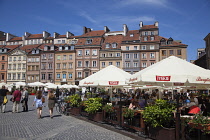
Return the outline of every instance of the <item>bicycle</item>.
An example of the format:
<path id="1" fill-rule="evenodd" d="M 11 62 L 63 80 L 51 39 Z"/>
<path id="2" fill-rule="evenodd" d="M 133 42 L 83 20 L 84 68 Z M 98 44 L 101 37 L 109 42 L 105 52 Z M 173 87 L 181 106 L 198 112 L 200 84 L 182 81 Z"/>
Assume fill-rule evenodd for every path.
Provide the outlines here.
<path id="1" fill-rule="evenodd" d="M 65 104 L 64 99 L 60 98 L 62 99 L 57 99 L 56 107 L 56 111 L 60 114 L 65 114 L 66 112 L 66 102 Z"/>

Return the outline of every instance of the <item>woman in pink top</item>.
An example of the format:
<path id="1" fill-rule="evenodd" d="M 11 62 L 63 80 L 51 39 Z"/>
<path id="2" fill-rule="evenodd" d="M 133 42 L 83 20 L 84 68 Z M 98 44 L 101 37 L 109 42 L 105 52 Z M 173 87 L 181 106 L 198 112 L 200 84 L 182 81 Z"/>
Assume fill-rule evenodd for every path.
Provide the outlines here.
<path id="1" fill-rule="evenodd" d="M 18 113 L 18 110 L 21 98 L 21 93 L 19 89 L 16 89 L 13 93 L 13 111 L 11 112 L 16 113 L 14 112 Z"/>

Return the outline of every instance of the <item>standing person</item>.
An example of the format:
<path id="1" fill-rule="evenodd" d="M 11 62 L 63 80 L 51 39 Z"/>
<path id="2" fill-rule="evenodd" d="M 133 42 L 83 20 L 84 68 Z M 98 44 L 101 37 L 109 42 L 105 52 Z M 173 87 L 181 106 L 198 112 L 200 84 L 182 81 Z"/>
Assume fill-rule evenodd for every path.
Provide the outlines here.
<path id="1" fill-rule="evenodd" d="M 55 103 L 56 97 L 54 93 L 52 93 L 54 92 L 50 90 L 47 97 L 48 101 L 49 112 L 50 114 L 51 120 L 53 117 L 53 108 L 55 107 Z"/>
<path id="2" fill-rule="evenodd" d="M 42 91 L 37 91 L 36 95 L 34 99 L 33 105 L 33 107 L 36 102 L 36 104 L 38 119 L 42 118 L 41 117 L 43 104 L 42 102 L 42 98 L 43 96 Z"/>
<path id="3" fill-rule="evenodd" d="M 23 102 L 23 112 L 28 112 L 28 95 L 29 97 L 28 93 L 27 88 L 26 86 L 23 90 L 22 98 Z"/>
<path id="4" fill-rule="evenodd" d="M 4 113 L 5 113 L 6 103 L 4 103 L 4 98 L 8 98 L 6 96 L 9 91 L 6 89 L 5 90 L 5 86 L 2 86 L 2 89 L 0 89 L 0 102 L 1 112 Z"/>
<path id="5" fill-rule="evenodd" d="M 12 113 L 16 113 L 14 112 L 18 113 L 20 111 L 18 110 L 21 98 L 21 91 L 17 88 L 13 93 L 13 109 Z"/>

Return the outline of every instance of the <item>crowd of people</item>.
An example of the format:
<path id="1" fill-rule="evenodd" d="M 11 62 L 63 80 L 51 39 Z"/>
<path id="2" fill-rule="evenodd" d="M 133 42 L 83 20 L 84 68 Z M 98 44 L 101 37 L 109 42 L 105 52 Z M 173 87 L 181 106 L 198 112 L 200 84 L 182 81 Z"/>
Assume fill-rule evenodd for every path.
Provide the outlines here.
<path id="1" fill-rule="evenodd" d="M 29 95 L 28 88 L 26 87 L 24 87 L 21 91 L 20 88 L 16 88 L 14 92 L 12 94 L 12 98 L 10 99 L 9 100 L 13 102 L 12 111 L 12 113 L 19 113 L 21 112 L 19 109 L 20 104 L 21 104 L 23 109 L 22 112 L 27 112 L 29 111 L 28 109 L 28 105 Z M 36 94 L 34 98 L 33 103 L 32 105 L 36 107 L 37 111 L 37 115 L 39 119 L 42 118 L 42 109 L 44 106 L 45 100 L 45 96 L 43 91 L 41 90 L 37 90 Z M 9 90 L 4 86 L 2 86 L 2 88 L 0 90 L 0 103 L 1 113 L 5 113 L 6 103 L 7 105 L 8 101 L 7 95 L 9 94 Z M 56 96 L 53 91 L 49 90 L 47 96 L 49 112 L 51 118 L 53 118 L 53 108 L 55 107 L 56 97 Z"/>

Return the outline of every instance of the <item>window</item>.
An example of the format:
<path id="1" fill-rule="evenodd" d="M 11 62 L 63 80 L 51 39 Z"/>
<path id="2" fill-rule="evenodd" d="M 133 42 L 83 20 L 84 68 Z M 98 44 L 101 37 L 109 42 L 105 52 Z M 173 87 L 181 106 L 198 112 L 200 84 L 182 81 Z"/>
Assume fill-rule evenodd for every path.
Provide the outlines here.
<path id="1" fill-rule="evenodd" d="M 4 65 L 3 63 L 1 69 L 4 70 Z"/>
<path id="2" fill-rule="evenodd" d="M 126 46 L 126 50 L 129 50 L 129 46 Z"/>
<path id="3" fill-rule="evenodd" d="M 53 54 L 49 54 L 49 59 L 52 59 L 53 58 Z"/>
<path id="4" fill-rule="evenodd" d="M 36 62 L 39 62 L 40 61 L 39 58 L 36 58 Z"/>
<path id="5" fill-rule="evenodd" d="M 39 76 L 37 74 L 36 78 L 37 82 L 39 80 Z"/>
<path id="6" fill-rule="evenodd" d="M 14 57 L 13 61 L 16 61 L 16 57 Z"/>
<path id="7" fill-rule="evenodd" d="M 60 73 L 59 75 L 58 73 L 56 78 L 59 79 L 60 79 Z"/>
<path id="8" fill-rule="evenodd" d="M 1 80 L 4 80 L 4 74 L 1 75 Z"/>
<path id="9" fill-rule="evenodd" d="M 102 54 L 102 57 L 106 57 L 106 54 Z"/>
<path id="10" fill-rule="evenodd" d="M 21 69 L 21 64 L 18 64 L 18 69 Z"/>
<path id="11" fill-rule="evenodd" d="M 147 37 L 144 37 L 144 41 L 147 41 Z"/>
<path id="12" fill-rule="evenodd" d="M 48 65 L 48 69 L 52 69 L 52 63 L 49 63 Z"/>
<path id="13" fill-rule="evenodd" d="M 11 74 L 9 72 L 8 76 L 8 80 L 12 79 L 11 78 Z"/>
<path id="14" fill-rule="evenodd" d="M 13 70 L 16 70 L 16 64 L 13 64 Z"/>
<path id="15" fill-rule="evenodd" d="M 78 56 L 82 56 L 82 50 L 78 50 Z"/>
<path id="16" fill-rule="evenodd" d="M 154 53 L 150 53 L 150 58 L 155 58 L 155 54 Z"/>
<path id="17" fill-rule="evenodd" d="M 48 74 L 48 80 L 52 80 L 52 74 Z"/>
<path id="18" fill-rule="evenodd" d="M 120 53 L 116 53 L 116 57 L 120 57 Z"/>
<path id="19" fill-rule="evenodd" d="M 137 50 L 137 46 L 134 46 L 134 50 Z"/>
<path id="20" fill-rule="evenodd" d="M 62 50 L 62 46 L 59 46 L 59 50 L 61 51 Z"/>
<path id="21" fill-rule="evenodd" d="M 150 62 L 150 65 L 153 65 L 154 63 L 155 62 Z"/>
<path id="22" fill-rule="evenodd" d="M 66 63 L 63 63 L 63 69 L 66 69 Z"/>
<path id="23" fill-rule="evenodd" d="M 138 58 L 138 54 L 136 53 L 134 53 L 134 59 L 137 59 Z"/>
<path id="24" fill-rule="evenodd" d="M 172 55 L 174 55 L 174 51 L 173 50 L 169 50 L 169 54 Z"/>
<path id="25" fill-rule="evenodd" d="M 61 40 L 58 40 L 58 44 L 61 44 Z"/>
<path id="26" fill-rule="evenodd" d="M 72 60 L 73 56 L 71 55 L 69 55 L 69 60 Z"/>
<path id="27" fill-rule="evenodd" d="M 82 78 L 82 73 L 80 72 L 78 72 L 78 78 Z"/>
<path id="28" fill-rule="evenodd" d="M 106 48 L 109 48 L 110 46 L 111 45 L 107 43 L 106 46 Z"/>
<path id="29" fill-rule="evenodd" d="M 61 64 L 57 64 L 57 69 L 60 69 L 61 68 Z"/>
<path id="30" fill-rule="evenodd" d="M 146 50 L 146 46 L 141 46 L 141 50 Z"/>
<path id="31" fill-rule="evenodd" d="M 85 72 L 85 77 L 88 77 L 89 76 L 89 72 Z"/>
<path id="32" fill-rule="evenodd" d="M 13 65 L 9 64 L 8 69 L 11 70 L 11 66 Z"/>
<path id="33" fill-rule="evenodd" d="M 68 45 L 65 45 L 65 50 L 69 50 L 69 49 Z"/>
<path id="34" fill-rule="evenodd" d="M 26 69 L 26 64 L 23 64 L 23 69 Z"/>
<path id="35" fill-rule="evenodd" d="M 134 62 L 133 65 L 134 67 L 138 67 L 138 63 L 136 62 Z"/>
<path id="36" fill-rule="evenodd" d="M 120 62 L 116 62 L 116 67 L 120 67 Z"/>
<path id="37" fill-rule="evenodd" d="M 73 63 L 69 63 L 69 69 L 72 69 L 73 67 Z"/>
<path id="38" fill-rule="evenodd" d="M 63 55 L 63 60 L 66 60 L 66 55 Z"/>
<path id="39" fill-rule="evenodd" d="M 62 40 L 63 45 L 65 42 L 65 40 Z"/>
<path id="40" fill-rule="evenodd" d="M 42 64 L 42 69 L 45 70 L 46 68 L 46 64 Z"/>
<path id="41" fill-rule="evenodd" d="M 162 50 L 162 56 L 166 56 L 166 50 Z"/>
<path id="42" fill-rule="evenodd" d="M 144 35 L 147 36 L 148 34 L 148 32 L 144 32 Z"/>
<path id="43" fill-rule="evenodd" d="M 85 50 L 85 55 L 90 55 L 90 51 L 89 50 Z"/>
<path id="44" fill-rule="evenodd" d="M 150 40 L 153 41 L 154 39 L 153 35 L 151 38 L 150 36 Z"/>
<path id="45" fill-rule="evenodd" d="M 88 67 L 89 67 L 89 61 L 85 61 L 85 66 Z"/>
<path id="46" fill-rule="evenodd" d="M 105 67 L 105 62 L 102 62 L 102 67 Z"/>
<path id="47" fill-rule="evenodd" d="M 133 37 L 134 35 L 135 34 L 130 34 L 130 37 Z"/>
<path id="48" fill-rule="evenodd" d="M 181 55 L 181 50 L 177 50 L 177 55 Z"/>
<path id="49" fill-rule="evenodd" d="M 62 78 L 65 79 L 66 79 L 66 74 L 63 74 Z"/>
<path id="50" fill-rule="evenodd" d="M 18 76 L 17 79 L 20 80 L 21 75 L 19 74 L 16 75 Z"/>
<path id="51" fill-rule="evenodd" d="M 24 80 L 26 78 L 24 73 L 23 75 L 22 73 L 22 79 Z"/>
<path id="52" fill-rule="evenodd" d="M 96 67 L 97 65 L 96 66 L 96 61 L 93 61 L 92 66 L 92 67 Z"/>
<path id="53" fill-rule="evenodd" d="M 57 57 L 57 60 L 60 60 L 61 56 L 59 54 Z"/>
<path id="54" fill-rule="evenodd" d="M 14 72 L 13 76 L 13 80 L 17 79 L 16 78 L 16 74 Z"/>
<path id="55" fill-rule="evenodd" d="M 46 59 L 46 54 L 42 54 L 42 59 Z"/>
<path id="56" fill-rule="evenodd" d="M 2 56 L 2 60 L 5 60 L 5 56 Z"/>
<path id="57" fill-rule="evenodd" d="M 12 61 L 12 57 L 9 57 L 9 61 Z"/>
<path id="58" fill-rule="evenodd" d="M 109 57 L 112 57 L 114 55 L 111 53 L 109 53 Z"/>
<path id="59" fill-rule="evenodd" d="M 150 45 L 150 50 L 154 50 L 155 49 L 154 45 Z"/>
<path id="60" fill-rule="evenodd" d="M 130 67 L 130 63 L 128 62 L 126 62 L 125 65 L 126 68 L 129 68 Z"/>
<path id="61" fill-rule="evenodd" d="M 146 53 L 142 53 L 142 59 L 146 59 Z"/>
<path id="62" fill-rule="evenodd" d="M 97 55 L 97 50 L 92 50 L 92 55 Z"/>
<path id="63" fill-rule="evenodd" d="M 154 35 L 154 31 L 151 31 L 151 35 Z"/>
<path id="64" fill-rule="evenodd" d="M 146 62 L 143 62 L 142 65 L 143 68 L 146 68 L 147 66 Z"/>
<path id="65" fill-rule="evenodd" d="M 86 42 L 86 44 L 92 44 L 92 39 L 87 39 Z"/>
<path id="66" fill-rule="evenodd" d="M 69 44 L 76 44 L 77 42 L 77 40 L 71 40 L 70 39 Z"/>
<path id="67" fill-rule="evenodd" d="M 112 65 L 114 63 L 110 62 L 109 61 L 109 65 Z"/>
<path id="68" fill-rule="evenodd" d="M 72 77 L 72 73 L 70 73 L 68 78 L 71 79 L 72 79 L 73 75 Z"/>
<path id="69" fill-rule="evenodd" d="M 78 61 L 78 67 L 82 67 L 82 61 Z"/>
<path id="70" fill-rule="evenodd" d="M 126 59 L 129 59 L 130 58 L 130 54 L 126 54 Z"/>
<path id="71" fill-rule="evenodd" d="M 112 43 L 112 48 L 116 48 L 117 47 L 117 43 Z"/>

